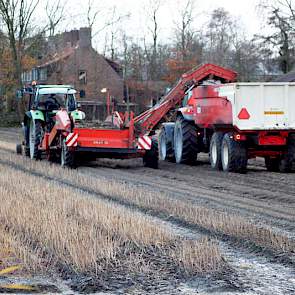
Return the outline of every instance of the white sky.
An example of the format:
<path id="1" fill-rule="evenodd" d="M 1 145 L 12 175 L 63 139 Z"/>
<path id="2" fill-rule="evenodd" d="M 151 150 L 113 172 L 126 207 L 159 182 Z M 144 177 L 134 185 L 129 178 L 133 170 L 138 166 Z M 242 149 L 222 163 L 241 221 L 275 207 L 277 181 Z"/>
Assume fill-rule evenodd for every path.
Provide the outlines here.
<path id="1" fill-rule="evenodd" d="M 249 37 L 259 32 L 263 21 L 258 15 L 257 8 L 259 0 L 193 0 L 194 2 L 196 15 L 195 20 L 196 25 L 199 29 L 203 25 L 211 12 L 216 8 L 223 7 L 232 15 L 240 20 L 246 32 Z M 99 19 L 95 27 L 99 28 L 103 26 L 107 12 L 115 6 L 119 14 L 126 14 L 130 13 L 130 17 L 121 22 L 119 27 L 127 32 L 127 34 L 140 39 L 147 31 L 147 6 L 150 0 L 94 0 L 94 10 L 99 7 L 103 8 L 102 14 L 98 16 Z M 160 39 L 166 41 L 172 35 L 174 25 L 173 21 L 178 18 L 179 6 L 186 2 L 185 0 L 162 0 L 163 3 L 160 9 L 158 18 L 160 30 Z M 86 26 L 86 12 L 88 0 L 67 0 L 66 19 L 63 24 L 61 30 L 69 30 L 83 26 Z M 102 50 L 101 46 L 105 41 L 105 32 L 101 33 L 94 41 L 95 45 L 100 52 Z M 44 4 L 47 0 L 41 0 Z"/>

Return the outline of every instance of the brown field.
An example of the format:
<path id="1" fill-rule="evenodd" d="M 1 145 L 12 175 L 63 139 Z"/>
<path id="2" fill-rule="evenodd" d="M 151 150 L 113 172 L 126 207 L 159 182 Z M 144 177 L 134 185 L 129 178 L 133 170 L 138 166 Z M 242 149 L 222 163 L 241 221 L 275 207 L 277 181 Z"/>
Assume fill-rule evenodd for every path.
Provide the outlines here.
<path id="1" fill-rule="evenodd" d="M 246 294 L 268 294 L 274 290 L 278 294 L 291 294 L 295 292 L 294 269 L 295 258 L 294 223 L 295 186 L 294 175 L 284 175 L 265 172 L 259 162 L 253 162 L 247 175 L 233 175 L 212 171 L 205 163 L 197 167 L 180 165 L 176 172 L 174 164 L 162 163 L 163 169 L 154 170 L 141 167 L 140 161 L 123 161 L 101 160 L 75 170 L 62 169 L 56 164 L 51 164 L 44 161 L 32 161 L 13 152 L 18 133 L 4 128 L 0 133 L 0 193 L 1 197 L 0 216 L 1 245 L 12 253 L 7 260 L 4 252 L 0 258 L 3 262 L 0 269 L 19 263 L 23 270 L 15 272 L 18 277 L 41 274 L 45 277 L 57 277 L 75 292 L 108 291 L 112 294 L 122 293 L 139 294 L 194 294 L 199 291 L 220 294 Z M 286 191 L 280 183 L 290 183 Z M 62 292 L 63 288 L 56 283 L 56 288 Z M 275 274 L 276 281 L 271 280 Z"/>

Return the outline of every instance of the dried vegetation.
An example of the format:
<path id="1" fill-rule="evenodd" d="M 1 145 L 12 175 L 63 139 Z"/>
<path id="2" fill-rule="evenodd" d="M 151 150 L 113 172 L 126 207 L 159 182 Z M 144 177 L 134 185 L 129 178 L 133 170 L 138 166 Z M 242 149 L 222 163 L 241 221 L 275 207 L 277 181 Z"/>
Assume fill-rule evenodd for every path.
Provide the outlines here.
<path id="1" fill-rule="evenodd" d="M 143 210 L 148 210 L 156 214 L 161 214 L 180 222 L 184 222 L 219 235 L 235 239 L 244 244 L 247 243 L 282 254 L 286 253 L 294 255 L 295 250 L 295 244 L 293 240 L 282 234 L 276 232 L 269 228 L 259 226 L 240 216 L 223 212 L 218 212 L 215 210 L 193 204 L 189 201 L 185 201 L 173 198 L 163 193 L 154 193 L 130 184 L 104 179 L 99 179 L 90 175 L 85 176 L 78 170 L 62 170 L 59 166 L 41 162 L 33 162 L 21 157 L 15 157 L 7 154 L 6 157 L 10 160 L 14 157 L 13 162 L 17 163 L 39 173 L 45 173 L 49 176 L 61 180 L 71 185 L 79 186 L 81 189 L 103 195 L 117 201 L 128 205 L 135 206 Z M 11 148 L 8 143 L 5 148 Z M 2 142 L 2 145 L 7 144 Z"/>
<path id="2" fill-rule="evenodd" d="M 114 280 L 122 279 L 126 284 L 126 278 L 133 276 L 133 280 L 143 275 L 154 280 L 159 277 L 174 278 L 221 271 L 225 265 L 216 244 L 205 239 L 195 241 L 182 239 L 172 234 L 166 227 L 155 223 L 153 219 L 122 206 L 106 201 L 94 198 L 83 191 L 46 180 L 0 164 L 0 193 L 1 197 L 0 216 L 0 229 L 9 239 L 9 244 L 13 245 L 17 256 L 21 258 L 25 267 L 33 271 L 47 271 L 57 270 L 65 275 L 84 275 L 98 278 L 109 277 L 111 272 Z M 15 162 L 26 161 L 28 165 L 34 163 L 30 169 L 42 168 L 42 172 L 57 176 L 73 177 L 72 172 L 40 163 L 31 162 L 21 158 L 14 158 Z"/>

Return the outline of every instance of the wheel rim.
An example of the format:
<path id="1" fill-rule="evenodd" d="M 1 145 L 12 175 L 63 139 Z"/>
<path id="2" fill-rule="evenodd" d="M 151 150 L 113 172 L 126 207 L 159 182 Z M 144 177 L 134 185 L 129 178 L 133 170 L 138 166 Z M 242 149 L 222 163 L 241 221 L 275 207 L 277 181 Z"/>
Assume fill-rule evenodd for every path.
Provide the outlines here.
<path id="1" fill-rule="evenodd" d="M 182 158 L 182 152 L 183 146 L 182 137 L 182 133 L 181 126 L 177 126 L 176 130 L 175 143 L 175 158 L 177 163 L 180 163 Z"/>
<path id="2" fill-rule="evenodd" d="M 35 148 L 35 139 L 36 141 L 35 132 L 35 125 L 33 121 L 31 121 L 30 125 L 29 136 L 29 140 L 30 154 L 30 158 L 32 159 L 34 158 Z"/>
<path id="3" fill-rule="evenodd" d="M 213 166 L 215 166 L 217 162 L 217 145 L 215 141 L 214 141 L 212 145 L 211 154 L 212 162 Z"/>
<path id="4" fill-rule="evenodd" d="M 229 149 L 227 143 L 225 142 L 223 146 L 223 150 L 222 152 L 223 158 L 222 156 L 223 160 L 223 168 L 226 169 L 227 169 L 229 161 Z"/>
<path id="5" fill-rule="evenodd" d="M 166 158 L 167 148 L 166 146 L 165 133 L 161 133 L 160 138 L 160 160 L 165 160 Z"/>

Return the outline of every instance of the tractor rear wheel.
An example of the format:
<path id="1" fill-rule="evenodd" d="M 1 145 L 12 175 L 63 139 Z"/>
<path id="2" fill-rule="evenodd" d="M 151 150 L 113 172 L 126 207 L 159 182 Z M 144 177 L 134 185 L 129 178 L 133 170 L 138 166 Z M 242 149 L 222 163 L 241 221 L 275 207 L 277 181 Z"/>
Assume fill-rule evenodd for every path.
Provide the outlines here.
<path id="1" fill-rule="evenodd" d="M 222 170 L 221 149 L 222 143 L 222 142 L 224 134 L 221 132 L 214 132 L 211 138 L 210 145 L 210 163 L 212 168 L 216 170 Z"/>
<path id="2" fill-rule="evenodd" d="M 69 148 L 66 144 L 65 139 L 61 139 L 61 165 L 62 167 L 73 168 L 75 167 L 75 157 L 74 152 L 69 149 Z"/>
<path id="3" fill-rule="evenodd" d="M 287 173 L 292 171 L 292 167 L 294 162 L 295 162 L 295 134 L 290 134 L 288 140 L 287 152 L 286 153 L 281 159 L 279 163 L 279 171 L 282 172 Z"/>
<path id="4" fill-rule="evenodd" d="M 174 147 L 175 159 L 176 163 L 190 164 L 195 162 L 197 158 L 198 150 L 198 146 L 197 129 L 193 122 L 187 121 L 182 118 L 178 118 L 175 124 L 174 135 Z"/>
<path id="5" fill-rule="evenodd" d="M 278 172 L 279 170 L 280 159 L 278 157 L 274 158 L 269 157 L 265 157 L 265 165 L 267 170 L 271 172 Z"/>
<path id="6" fill-rule="evenodd" d="M 221 148 L 221 155 L 222 167 L 224 171 L 229 172 L 237 172 L 242 173 L 246 172 L 247 164 L 247 151 L 245 146 L 243 142 L 238 142 L 234 140 L 232 135 L 230 133 L 226 133 L 223 138 Z"/>
<path id="7" fill-rule="evenodd" d="M 146 152 L 143 158 L 143 163 L 145 167 L 153 168 L 154 169 L 158 169 L 159 152 L 158 145 L 158 140 L 154 137 L 153 136 L 152 141 L 151 149 L 146 151 Z"/>
<path id="8" fill-rule="evenodd" d="M 43 135 L 43 131 L 41 122 L 38 120 L 31 120 L 30 124 L 29 133 L 29 146 L 30 158 L 33 159 L 41 159 L 41 152 L 39 149 L 39 145 L 41 144 Z"/>

